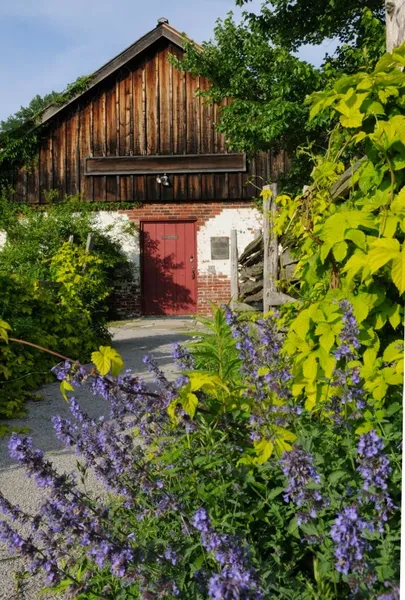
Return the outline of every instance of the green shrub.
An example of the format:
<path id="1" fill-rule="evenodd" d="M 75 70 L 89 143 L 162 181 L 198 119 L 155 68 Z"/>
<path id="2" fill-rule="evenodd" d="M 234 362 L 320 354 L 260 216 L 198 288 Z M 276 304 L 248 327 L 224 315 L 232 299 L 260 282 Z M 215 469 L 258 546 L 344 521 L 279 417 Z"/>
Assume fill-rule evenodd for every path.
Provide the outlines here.
<path id="1" fill-rule="evenodd" d="M 6 233 L 6 242 L 0 252 L 0 318 L 12 326 L 12 336 L 88 362 L 92 348 L 108 340 L 109 298 L 116 282 L 121 278 L 127 280 L 133 277 L 132 268 L 121 249 L 120 240 L 124 235 L 131 235 L 131 225 L 126 231 L 119 227 L 118 239 L 114 238 L 111 231 L 101 229 L 94 214 L 75 198 L 71 198 L 60 204 L 49 203 L 44 210 L 27 206 L 17 208 L 4 193 L 0 203 L 0 229 Z M 10 417 L 21 413 L 26 398 L 41 384 L 49 380 L 49 369 L 56 361 L 33 348 L 13 343 L 0 349 L 0 417 Z M 87 235 L 93 232 L 93 246 L 90 254 L 85 251 Z M 73 245 L 67 241 L 73 234 Z"/>

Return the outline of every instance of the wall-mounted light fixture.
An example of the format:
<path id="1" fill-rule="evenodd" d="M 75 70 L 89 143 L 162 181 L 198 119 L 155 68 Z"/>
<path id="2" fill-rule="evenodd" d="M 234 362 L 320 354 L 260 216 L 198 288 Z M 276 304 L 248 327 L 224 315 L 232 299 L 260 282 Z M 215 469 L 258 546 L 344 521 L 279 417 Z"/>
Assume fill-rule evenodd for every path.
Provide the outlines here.
<path id="1" fill-rule="evenodd" d="M 170 187 L 170 182 L 168 177 L 165 173 L 164 175 L 158 175 L 156 179 L 157 182 L 165 187 Z"/>

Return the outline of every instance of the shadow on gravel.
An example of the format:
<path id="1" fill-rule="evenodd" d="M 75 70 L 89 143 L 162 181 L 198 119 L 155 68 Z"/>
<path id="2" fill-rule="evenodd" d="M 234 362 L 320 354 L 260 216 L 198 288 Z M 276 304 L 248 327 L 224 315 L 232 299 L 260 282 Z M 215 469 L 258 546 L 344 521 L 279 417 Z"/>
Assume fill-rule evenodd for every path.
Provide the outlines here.
<path id="1" fill-rule="evenodd" d="M 113 340 L 112 345 L 123 357 L 125 369 L 131 369 L 134 375 L 142 376 L 153 390 L 153 382 L 143 362 L 143 357 L 148 354 L 155 358 L 159 366 L 165 373 L 169 379 L 175 379 L 176 371 L 172 363 L 171 354 L 171 344 L 186 341 L 189 336 L 174 332 L 166 333 L 149 330 L 149 336 L 144 329 L 138 330 L 124 332 L 127 338 Z M 46 452 L 60 452 L 66 450 L 56 437 L 51 420 L 54 415 L 70 418 L 70 411 L 59 390 L 59 382 L 44 385 L 39 391 L 43 399 L 39 401 L 32 401 L 27 403 L 27 415 L 23 418 L 3 422 L 12 427 L 28 427 L 35 446 Z M 76 390 L 75 395 L 84 410 L 92 417 L 109 416 L 109 407 L 107 402 L 101 398 L 93 396 L 86 388 Z M 15 465 L 8 455 L 8 437 L 0 438 L 0 471 Z"/>

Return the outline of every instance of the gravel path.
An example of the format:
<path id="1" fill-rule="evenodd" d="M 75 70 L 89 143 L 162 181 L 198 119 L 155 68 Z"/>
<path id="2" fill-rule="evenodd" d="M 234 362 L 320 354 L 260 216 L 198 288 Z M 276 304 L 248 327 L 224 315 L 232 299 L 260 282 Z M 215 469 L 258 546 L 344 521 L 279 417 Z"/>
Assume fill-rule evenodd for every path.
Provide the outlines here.
<path id="1" fill-rule="evenodd" d="M 145 354 L 152 354 L 169 378 L 175 378 L 175 371 L 171 363 L 170 348 L 172 343 L 185 340 L 196 327 L 192 319 L 139 319 L 111 329 L 113 336 L 113 345 L 123 356 L 126 368 L 131 368 L 135 374 L 143 375 L 146 381 L 152 381 L 146 371 L 142 359 Z M 58 382 L 43 387 L 40 391 L 43 400 L 29 404 L 27 417 L 6 423 L 15 426 L 25 426 L 30 428 L 35 446 L 42 449 L 60 472 L 71 472 L 76 470 L 76 457 L 70 452 L 66 451 L 56 438 L 51 423 L 51 417 L 56 414 L 68 415 L 68 408 L 60 394 Z M 30 512 L 35 510 L 41 502 L 41 491 L 32 481 L 27 478 L 22 470 L 14 465 L 8 456 L 7 445 L 7 438 L 0 438 L 0 490 L 13 502 L 17 503 L 24 509 Z M 24 565 L 21 559 L 10 556 L 7 549 L 0 541 L 0 600 L 37 600 L 46 598 L 40 591 L 44 584 L 40 577 L 34 577 L 24 580 L 23 595 L 17 591 L 15 572 L 24 571 Z M 76 395 L 84 409 L 93 417 L 108 415 L 108 407 L 106 402 L 93 396 L 84 390 L 80 390 Z"/>

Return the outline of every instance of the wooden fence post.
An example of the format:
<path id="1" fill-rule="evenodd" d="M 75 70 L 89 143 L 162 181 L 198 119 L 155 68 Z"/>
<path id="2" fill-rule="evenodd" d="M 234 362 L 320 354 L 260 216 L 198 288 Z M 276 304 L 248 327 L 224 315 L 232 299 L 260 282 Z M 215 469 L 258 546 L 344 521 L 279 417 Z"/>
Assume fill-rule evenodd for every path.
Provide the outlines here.
<path id="1" fill-rule="evenodd" d="M 94 241 L 94 234 L 91 232 L 90 232 L 87 237 L 86 246 L 86 252 L 89 253 L 90 253 L 93 247 Z"/>
<path id="2" fill-rule="evenodd" d="M 387 51 L 391 52 L 405 41 L 405 4 L 404 0 L 386 0 L 385 4 L 386 14 L 386 43 Z"/>
<path id="3" fill-rule="evenodd" d="M 274 224 L 276 208 L 275 198 L 277 197 L 277 184 L 274 183 L 269 186 L 264 186 L 264 189 L 271 189 L 272 193 L 271 198 L 265 198 L 263 202 L 263 231 L 264 253 L 263 293 L 263 312 L 267 313 L 272 305 L 272 301 L 277 293 L 276 282 L 278 275 L 278 237 L 274 230 Z"/>
<path id="4" fill-rule="evenodd" d="M 236 230 L 231 230 L 231 244 L 230 248 L 231 270 L 231 306 L 234 306 L 238 300 L 239 296 L 239 285 L 238 262 L 237 232 Z"/>

